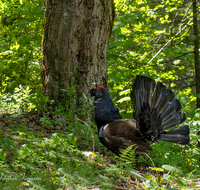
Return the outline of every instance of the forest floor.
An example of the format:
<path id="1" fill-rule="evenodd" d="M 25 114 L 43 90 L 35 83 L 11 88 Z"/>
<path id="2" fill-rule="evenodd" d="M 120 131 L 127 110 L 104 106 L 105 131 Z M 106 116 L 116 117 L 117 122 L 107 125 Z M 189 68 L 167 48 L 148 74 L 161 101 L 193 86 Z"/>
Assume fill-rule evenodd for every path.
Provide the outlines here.
<path id="1" fill-rule="evenodd" d="M 40 120 L 42 118 L 41 117 L 38 113 L 34 112 L 30 112 L 28 113 L 24 113 L 20 115 L 16 114 L 10 114 L 2 113 L 0 116 L 0 124 L 1 130 L 0 139 L 1 139 L 7 136 L 11 137 L 13 132 L 13 131 L 17 131 L 20 127 L 20 129 L 19 133 L 25 133 L 27 132 L 33 134 L 42 134 L 42 137 L 48 137 L 57 132 L 61 130 L 59 126 L 55 126 L 54 128 L 51 128 L 47 126 L 43 126 Z M 139 177 L 135 177 L 134 175 L 129 175 L 129 177 L 125 177 L 126 179 L 122 176 L 122 178 L 115 179 L 116 183 L 115 181 L 114 189 L 134 189 L 129 187 L 137 187 L 137 189 L 145 189 L 141 187 L 143 182 L 145 180 Z M 162 178 L 164 173 L 159 171 L 152 170 L 149 166 L 145 165 L 140 165 L 138 164 L 134 170 L 136 171 L 138 175 L 142 176 L 148 174 L 150 175 L 148 176 L 152 176 L 155 178 L 155 182 L 159 183 L 162 187 L 162 185 L 167 185 L 167 182 L 165 180 L 161 180 L 160 183 L 158 178 Z M 112 165 L 118 164 L 117 163 L 116 159 L 112 157 L 114 156 L 104 153 L 108 151 L 104 151 L 98 156 L 103 157 L 106 155 L 106 164 L 109 168 L 110 163 Z M 200 179 L 196 178 L 198 179 L 192 179 L 192 183 L 188 182 L 185 188 L 189 188 L 191 185 L 197 189 L 199 188 L 200 190 Z M 94 163 L 94 159 L 91 151 L 83 150 L 84 149 L 81 150 L 84 155 L 88 154 L 89 160 Z M 95 186 L 92 185 L 87 187 L 87 189 L 92 189 L 96 190 L 100 189 L 104 186 L 103 185 L 99 185 Z M 104 169 L 105 167 L 100 164 L 98 164 L 100 170 Z M 7 152 L 6 158 L 7 157 L 12 156 L 12 153 Z M 177 188 L 176 184 L 175 186 L 171 186 L 171 188 Z M 13 160 L 10 157 L 9 160 Z M 158 189 L 163 189 L 159 187 Z M 77 141 L 77 143 L 81 143 L 79 142 Z M 67 189 L 71 189 L 70 187 Z"/>

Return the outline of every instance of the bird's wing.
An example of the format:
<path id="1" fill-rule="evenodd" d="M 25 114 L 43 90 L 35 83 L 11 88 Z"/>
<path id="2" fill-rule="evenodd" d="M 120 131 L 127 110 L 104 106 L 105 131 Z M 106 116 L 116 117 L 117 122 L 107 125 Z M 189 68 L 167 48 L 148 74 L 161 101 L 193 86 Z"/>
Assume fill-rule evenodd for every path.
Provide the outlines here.
<path id="1" fill-rule="evenodd" d="M 136 153 L 140 154 L 144 154 L 153 149 L 146 143 L 145 143 L 137 129 L 136 126 L 135 120 L 127 119 L 119 119 L 121 120 L 116 120 L 104 126 L 99 132 L 99 138 L 102 143 L 109 149 L 113 152 L 117 154 L 118 154 L 129 146 L 134 144 L 133 148 L 135 148 Z"/>

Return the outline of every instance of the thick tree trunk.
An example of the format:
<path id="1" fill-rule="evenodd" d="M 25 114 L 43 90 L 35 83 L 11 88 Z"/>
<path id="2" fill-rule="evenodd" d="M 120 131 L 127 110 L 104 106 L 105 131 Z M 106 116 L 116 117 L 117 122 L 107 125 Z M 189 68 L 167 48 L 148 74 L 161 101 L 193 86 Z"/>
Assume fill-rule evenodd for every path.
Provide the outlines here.
<path id="1" fill-rule="evenodd" d="M 80 100 L 84 92 L 88 97 L 90 87 L 92 82 L 96 82 L 107 87 L 107 54 L 109 39 L 112 29 L 114 18 L 114 11 L 113 0 L 54 0 L 46 0 L 45 3 L 44 30 L 44 35 L 42 44 L 43 54 L 43 62 L 41 70 L 43 85 L 43 91 L 44 95 L 48 95 L 50 99 L 55 101 L 55 105 L 60 102 L 63 106 L 68 98 L 65 92 L 59 89 L 67 89 L 68 86 L 76 88 L 72 98 L 76 100 L 73 104 L 77 109 L 80 105 Z"/>
<path id="2" fill-rule="evenodd" d="M 196 0 L 193 0 L 193 22 L 194 38 L 194 49 L 195 65 L 195 78 L 196 90 L 196 94 L 200 94 L 200 70 L 199 53 L 199 47 L 198 30 L 197 13 L 197 9 Z M 196 107 L 199 108 L 200 108 L 200 98 L 198 97 L 197 96 Z"/>

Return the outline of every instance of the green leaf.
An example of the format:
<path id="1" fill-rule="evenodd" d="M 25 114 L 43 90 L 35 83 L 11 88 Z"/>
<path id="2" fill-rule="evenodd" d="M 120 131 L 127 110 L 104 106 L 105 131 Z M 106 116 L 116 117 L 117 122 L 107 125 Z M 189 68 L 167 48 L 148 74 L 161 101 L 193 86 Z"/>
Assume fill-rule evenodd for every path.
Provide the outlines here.
<path id="1" fill-rule="evenodd" d="M 121 95 L 125 95 L 130 94 L 130 89 L 129 89 L 122 91 L 118 94 L 121 96 Z"/>
<path id="2" fill-rule="evenodd" d="M 180 175 L 184 173 L 181 171 L 181 170 L 169 165 L 163 165 L 162 168 L 166 170 L 180 174 Z"/>
<path id="3" fill-rule="evenodd" d="M 125 101 L 129 101 L 130 99 L 130 97 L 129 96 L 122 98 L 116 102 L 121 103 Z"/>
<path id="4" fill-rule="evenodd" d="M 152 167 L 151 169 L 156 171 L 163 172 L 165 171 L 161 168 L 154 168 Z"/>
<path id="5" fill-rule="evenodd" d="M 137 177 L 141 177 L 140 178 L 144 179 L 144 177 L 137 173 L 133 168 L 129 168 L 125 163 L 124 165 L 128 171 L 132 174 Z"/>
<path id="6" fill-rule="evenodd" d="M 200 94 L 196 94 L 193 96 L 200 98 Z"/>

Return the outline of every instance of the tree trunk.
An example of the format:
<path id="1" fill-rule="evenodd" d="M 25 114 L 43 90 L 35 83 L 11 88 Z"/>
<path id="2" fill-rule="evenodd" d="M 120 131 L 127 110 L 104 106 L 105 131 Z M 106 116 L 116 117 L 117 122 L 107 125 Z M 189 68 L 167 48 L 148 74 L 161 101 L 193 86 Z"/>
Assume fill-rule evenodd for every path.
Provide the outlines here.
<path id="1" fill-rule="evenodd" d="M 194 49 L 195 65 L 195 78 L 196 90 L 196 94 L 199 94 L 200 96 L 200 71 L 199 54 L 199 47 L 198 30 L 197 13 L 197 9 L 196 0 L 193 0 L 193 22 L 194 38 Z M 200 108 L 200 100 L 199 96 L 197 96 L 196 107 L 199 108 Z"/>
<path id="2" fill-rule="evenodd" d="M 43 94 L 49 96 L 49 99 L 54 100 L 56 105 L 60 102 L 63 106 L 70 98 L 66 92 L 61 90 L 62 89 L 66 90 L 68 86 L 71 88 L 75 88 L 72 99 L 76 101 L 72 103 L 75 109 L 80 106 L 83 93 L 87 96 L 89 96 L 89 91 L 92 82 L 95 82 L 106 87 L 108 86 L 107 79 L 107 54 L 109 39 L 111 33 L 114 20 L 114 11 L 113 0 L 54 0 L 46 0 L 45 3 L 44 28 L 44 33 L 42 45 L 43 55 L 43 61 L 41 71 L 43 86 Z"/>

